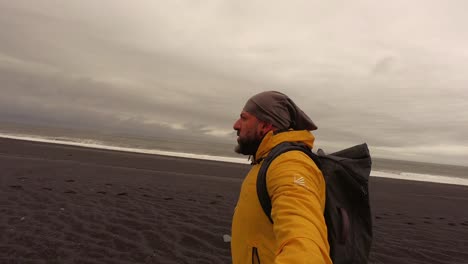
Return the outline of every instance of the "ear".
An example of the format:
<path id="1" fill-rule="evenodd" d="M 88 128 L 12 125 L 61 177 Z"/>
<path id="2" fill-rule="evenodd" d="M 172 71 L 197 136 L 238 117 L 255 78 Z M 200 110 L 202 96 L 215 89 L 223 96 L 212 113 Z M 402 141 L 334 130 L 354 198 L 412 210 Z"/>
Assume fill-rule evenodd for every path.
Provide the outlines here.
<path id="1" fill-rule="evenodd" d="M 269 132 L 269 131 L 273 130 L 273 125 L 271 123 L 263 122 L 261 124 L 262 137 L 263 136 Z"/>

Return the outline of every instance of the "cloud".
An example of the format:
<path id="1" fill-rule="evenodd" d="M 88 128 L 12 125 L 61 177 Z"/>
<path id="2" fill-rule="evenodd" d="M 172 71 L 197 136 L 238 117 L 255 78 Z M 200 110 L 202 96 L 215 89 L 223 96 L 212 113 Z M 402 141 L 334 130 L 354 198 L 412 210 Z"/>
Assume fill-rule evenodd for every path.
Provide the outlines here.
<path id="1" fill-rule="evenodd" d="M 214 127 L 205 127 L 200 130 L 206 135 L 208 135 L 218 137 L 227 138 L 232 139 L 235 133 L 233 129 L 222 129 Z"/>
<path id="2" fill-rule="evenodd" d="M 464 27 L 468 21 L 463 11 L 468 7 L 465 2 L 459 2 L 394 1 L 386 3 L 370 1 L 294 1 L 286 3 L 257 1 L 241 4 L 230 1 L 186 1 L 166 2 L 142 1 L 130 4 L 126 1 L 43 1 L 33 4 L 28 1 L 0 1 L 0 79 L 2 96 L 0 100 L 0 120 L 93 129 L 150 136 L 182 137 L 195 141 L 215 141 L 228 144 L 235 139 L 230 129 L 246 100 L 255 93 L 266 90 L 279 90 L 289 95 L 318 124 L 317 143 L 335 149 L 364 141 L 368 142 L 383 155 L 405 151 L 428 160 L 439 160 L 434 150 L 420 147 L 438 145 L 448 155 L 455 145 L 461 147 L 451 152 L 461 160 L 466 160 L 468 109 L 467 75 L 468 61 L 468 35 Z"/>
<path id="3" fill-rule="evenodd" d="M 373 66 L 372 73 L 373 75 L 380 74 L 385 74 L 391 71 L 392 65 L 394 62 L 395 58 L 388 56 L 377 61 L 377 62 L 374 67 Z"/>

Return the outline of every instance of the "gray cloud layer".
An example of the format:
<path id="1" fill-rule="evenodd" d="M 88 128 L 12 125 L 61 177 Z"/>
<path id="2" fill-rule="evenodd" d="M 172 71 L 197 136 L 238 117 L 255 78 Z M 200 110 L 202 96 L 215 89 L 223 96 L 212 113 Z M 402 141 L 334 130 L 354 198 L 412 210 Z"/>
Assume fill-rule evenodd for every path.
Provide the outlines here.
<path id="1" fill-rule="evenodd" d="M 49 124 L 102 130 L 127 131 L 149 135 L 194 137 L 229 142 L 234 140 L 231 127 L 246 99 L 256 92 L 273 89 L 288 93 L 320 126 L 316 134 L 318 146 L 333 150 L 366 141 L 376 156 L 400 159 L 453 163 L 468 165 L 468 85 L 468 32 L 464 29 L 468 22 L 463 12 L 468 6 L 465 1 L 393 1 L 389 3 L 370 1 L 356 1 L 345 3 L 338 1 L 293 1 L 286 4 L 274 4 L 264 1 L 250 1 L 248 5 L 227 1 L 139 1 L 133 4 L 126 1 L 42 1 L 31 5 L 30 1 L 0 1 L 0 79 L 2 95 L 0 99 L 0 121 Z"/>

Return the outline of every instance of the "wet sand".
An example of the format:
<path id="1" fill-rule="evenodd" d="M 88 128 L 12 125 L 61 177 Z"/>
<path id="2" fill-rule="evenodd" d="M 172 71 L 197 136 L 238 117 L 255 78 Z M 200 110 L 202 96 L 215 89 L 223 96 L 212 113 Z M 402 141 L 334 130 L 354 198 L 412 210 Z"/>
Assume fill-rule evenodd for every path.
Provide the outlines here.
<path id="1" fill-rule="evenodd" d="M 223 234 L 229 234 L 232 214 L 243 177 L 249 169 L 248 165 L 112 151 L 7 139 L 0 139 L 0 263 L 224 263 L 230 263 L 230 246 L 223 241 Z M 468 263 L 468 187 L 451 185 L 376 178 L 371 178 L 370 186 L 374 223 L 374 240 L 370 263 Z"/>

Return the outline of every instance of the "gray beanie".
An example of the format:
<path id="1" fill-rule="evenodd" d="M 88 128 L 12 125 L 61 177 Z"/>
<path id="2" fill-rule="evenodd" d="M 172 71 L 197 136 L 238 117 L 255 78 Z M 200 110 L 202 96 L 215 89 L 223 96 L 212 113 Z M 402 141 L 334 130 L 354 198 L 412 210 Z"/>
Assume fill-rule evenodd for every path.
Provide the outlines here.
<path id="1" fill-rule="evenodd" d="M 260 120 L 270 123 L 278 129 L 287 129 L 291 128 L 294 130 L 315 130 L 318 128 L 309 117 L 286 95 L 276 91 L 267 91 L 255 95 L 250 98 L 245 105 L 243 110 L 252 114 Z"/>

